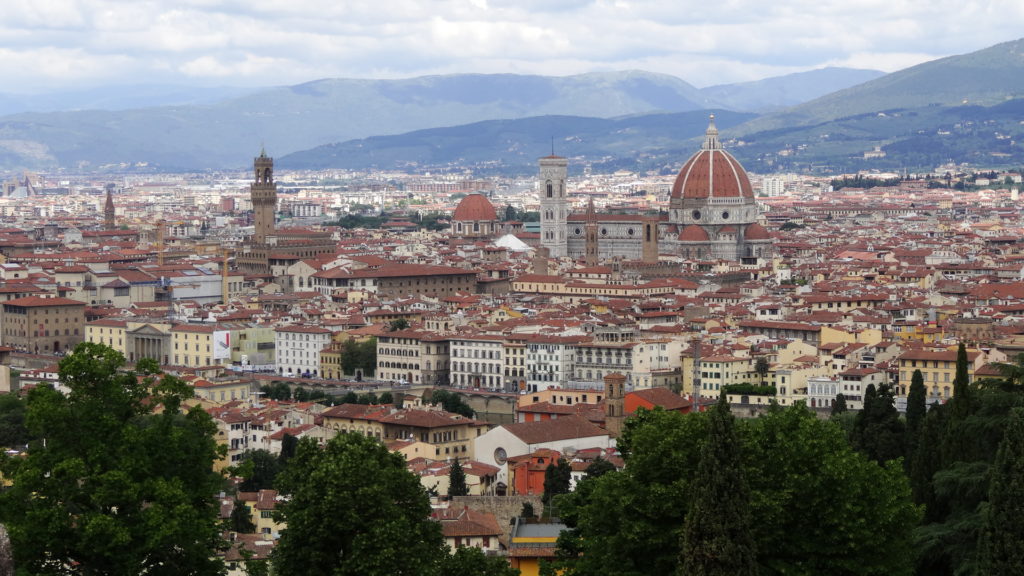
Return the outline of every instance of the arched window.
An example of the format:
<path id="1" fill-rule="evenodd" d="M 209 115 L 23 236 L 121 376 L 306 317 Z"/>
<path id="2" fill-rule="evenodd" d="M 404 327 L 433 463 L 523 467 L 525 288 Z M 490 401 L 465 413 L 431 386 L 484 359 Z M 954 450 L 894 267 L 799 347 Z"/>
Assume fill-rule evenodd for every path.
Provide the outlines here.
<path id="1" fill-rule="evenodd" d="M 553 197 L 553 185 L 552 183 L 549 179 L 546 183 L 546 196 L 549 198 Z"/>

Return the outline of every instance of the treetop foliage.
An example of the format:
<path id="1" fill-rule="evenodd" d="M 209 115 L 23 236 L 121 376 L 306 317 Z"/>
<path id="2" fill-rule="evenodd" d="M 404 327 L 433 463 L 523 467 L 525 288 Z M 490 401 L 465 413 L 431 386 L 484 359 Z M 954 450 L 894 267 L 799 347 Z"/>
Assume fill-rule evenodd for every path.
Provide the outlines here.
<path id="1" fill-rule="evenodd" d="M 119 352 L 100 344 L 82 343 L 59 363 L 60 380 L 71 390 L 67 397 L 48 385 L 35 388 L 28 395 L 26 423 L 32 435 L 43 440 L 31 443 L 26 457 L 4 462 L 3 473 L 13 484 L 0 493 L 0 520 L 9 526 L 17 566 L 30 573 L 56 573 L 59 566 L 75 566 L 82 574 L 216 574 L 223 568 L 213 553 L 222 545 L 215 494 L 223 487 L 223 478 L 212 471 L 212 464 L 223 452 L 215 443 L 216 427 L 211 418 L 198 407 L 182 413 L 181 404 L 192 392 L 182 380 L 158 373 L 153 361 L 140 361 L 135 372 L 123 370 L 124 358 Z"/>
<path id="2" fill-rule="evenodd" d="M 881 466 L 852 449 L 839 425 L 819 419 L 802 404 L 786 409 L 776 408 L 761 418 L 736 422 L 743 472 L 750 486 L 750 524 L 760 574 L 826 574 L 867 575 L 912 574 L 913 557 L 910 534 L 921 512 L 911 501 L 909 484 L 898 464 Z M 708 412 L 685 415 L 661 410 L 643 411 L 627 422 L 619 444 L 628 462 L 625 470 L 582 481 L 574 492 L 559 498 L 561 517 L 571 529 L 559 541 L 562 557 L 559 565 L 569 574 L 606 575 L 675 575 L 680 569 L 680 546 L 684 524 L 696 491 L 694 482 L 710 425 Z"/>

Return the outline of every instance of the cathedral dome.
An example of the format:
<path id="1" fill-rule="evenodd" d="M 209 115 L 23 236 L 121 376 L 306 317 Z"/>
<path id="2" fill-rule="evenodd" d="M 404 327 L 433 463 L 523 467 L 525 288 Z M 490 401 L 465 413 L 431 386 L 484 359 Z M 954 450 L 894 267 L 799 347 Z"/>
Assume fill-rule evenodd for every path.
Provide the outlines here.
<path id="1" fill-rule="evenodd" d="M 474 193 L 468 195 L 462 199 L 455 210 L 453 216 L 453 220 L 458 221 L 496 221 L 498 218 L 494 207 L 490 201 L 482 194 L 478 193 Z"/>
<path id="2" fill-rule="evenodd" d="M 703 147 L 687 161 L 679 173 L 674 183 L 671 194 L 671 198 L 696 199 L 721 198 L 754 198 L 753 190 L 746 172 L 737 160 L 723 149 L 718 139 L 718 133 L 712 114 Z"/>
<path id="3" fill-rule="evenodd" d="M 705 242 L 711 240 L 705 228 L 692 224 L 685 227 L 679 235 L 678 237 L 678 241 L 687 242 Z"/>
<path id="4" fill-rule="evenodd" d="M 768 230 L 758 223 L 754 223 L 746 228 L 745 237 L 748 240 L 770 240 L 770 236 Z"/>

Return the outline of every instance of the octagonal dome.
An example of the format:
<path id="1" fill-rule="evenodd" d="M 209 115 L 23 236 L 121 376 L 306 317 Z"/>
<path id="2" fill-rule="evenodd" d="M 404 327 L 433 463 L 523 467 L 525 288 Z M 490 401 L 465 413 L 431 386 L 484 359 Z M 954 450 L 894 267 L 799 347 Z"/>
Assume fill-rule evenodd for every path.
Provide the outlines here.
<path id="1" fill-rule="evenodd" d="M 754 198 L 753 190 L 745 170 L 736 159 L 723 149 L 718 139 L 718 132 L 711 114 L 704 144 L 701 149 L 688 160 L 678 174 L 673 186 L 671 194 L 672 198 L 695 199 L 724 198 Z"/>

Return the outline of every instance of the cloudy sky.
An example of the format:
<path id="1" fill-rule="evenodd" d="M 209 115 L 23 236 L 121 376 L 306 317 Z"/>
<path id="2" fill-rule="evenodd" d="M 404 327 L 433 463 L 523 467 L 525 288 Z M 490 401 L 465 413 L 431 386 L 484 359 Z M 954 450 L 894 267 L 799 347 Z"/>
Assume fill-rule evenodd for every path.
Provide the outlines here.
<path id="1" fill-rule="evenodd" d="M 935 58 L 968 52 L 1024 36 L 1024 1 L 1015 0 L 313 0 L 0 0 L 0 75 L 4 92 L 29 92 L 120 84 L 191 84 L 237 86 L 293 84 L 326 77 L 396 78 L 433 74 L 476 72 L 566 75 L 601 70 L 641 69 L 675 75 L 697 86 L 752 80 L 826 66 L 843 66 L 893 71 Z"/>

